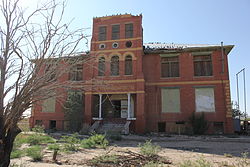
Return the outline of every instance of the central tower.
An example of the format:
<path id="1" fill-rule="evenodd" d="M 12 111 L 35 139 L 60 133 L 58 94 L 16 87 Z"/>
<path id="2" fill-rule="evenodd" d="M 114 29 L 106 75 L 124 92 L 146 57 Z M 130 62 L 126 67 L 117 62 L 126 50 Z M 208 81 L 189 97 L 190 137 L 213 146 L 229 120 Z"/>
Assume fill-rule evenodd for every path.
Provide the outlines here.
<path id="1" fill-rule="evenodd" d="M 122 120 L 127 122 L 126 125 L 131 124 L 132 129 L 131 130 L 139 133 L 144 132 L 145 128 L 144 103 L 145 103 L 145 83 L 142 68 L 143 43 L 142 20 L 142 15 L 135 16 L 130 14 L 126 14 L 122 15 L 116 15 L 93 18 L 93 30 L 92 34 L 90 55 L 94 60 L 92 71 L 88 71 L 86 74 L 86 78 L 100 80 L 105 82 L 104 86 L 94 88 L 85 93 L 85 116 L 86 122 L 90 122 L 92 123 L 98 121 L 115 121 Z"/>

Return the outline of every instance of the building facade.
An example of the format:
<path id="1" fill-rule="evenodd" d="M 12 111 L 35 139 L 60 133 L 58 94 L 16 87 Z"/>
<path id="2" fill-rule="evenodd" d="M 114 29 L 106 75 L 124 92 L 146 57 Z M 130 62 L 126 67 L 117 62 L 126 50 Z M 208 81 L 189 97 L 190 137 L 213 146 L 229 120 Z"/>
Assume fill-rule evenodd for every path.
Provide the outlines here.
<path id="1" fill-rule="evenodd" d="M 233 133 L 228 65 L 228 55 L 234 45 L 185 45 L 173 44 L 151 43 L 143 44 L 142 15 L 135 16 L 128 14 L 120 15 L 100 17 L 93 19 L 93 29 L 91 43 L 90 57 L 95 58 L 90 67 L 82 66 L 78 67 L 81 73 L 77 73 L 79 80 L 91 81 L 92 79 L 105 83 L 105 86 L 100 86 L 90 87 L 82 92 L 84 106 L 82 114 L 84 123 L 92 126 L 92 129 L 97 129 L 106 124 L 116 124 L 123 127 L 125 133 L 132 132 L 138 133 L 153 132 L 182 133 L 191 133 L 192 130 L 190 120 L 193 114 L 198 115 L 204 114 L 205 118 L 208 122 L 209 126 L 207 133 Z M 34 106 L 30 120 L 31 127 L 38 123 L 43 125 L 47 128 L 55 128 L 59 130 L 63 130 L 66 123 L 61 105 L 55 98 L 54 101 L 47 100 L 50 109 L 44 109 Z"/>

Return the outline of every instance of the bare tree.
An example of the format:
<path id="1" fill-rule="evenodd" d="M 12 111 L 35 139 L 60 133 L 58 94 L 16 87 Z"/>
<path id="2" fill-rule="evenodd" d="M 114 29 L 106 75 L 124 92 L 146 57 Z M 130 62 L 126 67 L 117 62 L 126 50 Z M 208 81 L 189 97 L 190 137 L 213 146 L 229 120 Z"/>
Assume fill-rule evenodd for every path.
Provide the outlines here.
<path id="1" fill-rule="evenodd" d="M 15 138 L 21 131 L 18 127 L 18 123 L 22 118 L 22 114 L 33 104 L 57 94 L 59 88 L 67 86 L 76 86 L 68 81 L 62 82 L 55 81 L 62 76 L 76 63 L 85 63 L 89 61 L 88 57 L 77 56 L 71 57 L 75 52 L 80 41 L 86 37 L 82 35 L 83 29 L 79 29 L 72 31 L 69 30 L 70 23 L 66 24 L 62 23 L 64 11 L 64 3 L 58 4 L 53 0 L 39 7 L 29 14 L 19 6 L 21 0 L 2 0 L 0 7 L 1 12 L 0 19 L 4 21 L 0 27 L 0 38 L 1 42 L 0 65 L 1 78 L 0 85 L 0 167 L 7 167 L 10 163 L 10 156 Z"/>

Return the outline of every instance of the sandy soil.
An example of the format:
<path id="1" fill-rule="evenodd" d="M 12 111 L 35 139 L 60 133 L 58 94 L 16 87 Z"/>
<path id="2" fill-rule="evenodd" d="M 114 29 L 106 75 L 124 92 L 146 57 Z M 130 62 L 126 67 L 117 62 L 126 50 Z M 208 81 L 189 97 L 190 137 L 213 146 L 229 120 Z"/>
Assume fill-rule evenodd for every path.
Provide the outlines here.
<path id="1" fill-rule="evenodd" d="M 232 164 L 236 165 L 242 161 L 241 153 L 245 152 L 249 152 L 247 161 L 250 163 L 250 137 L 233 138 L 221 137 L 196 137 L 182 136 L 160 137 L 149 137 L 135 136 L 129 135 L 131 136 L 124 136 L 122 141 L 117 141 L 112 143 L 106 150 L 102 149 L 83 149 L 80 151 L 72 154 L 60 153 L 58 156 L 58 161 L 63 163 L 63 165 L 59 165 L 50 163 L 45 163 L 51 161 L 52 155 L 52 151 L 45 150 L 43 162 L 32 162 L 29 157 L 23 157 L 20 159 L 15 159 L 11 160 L 11 163 L 20 164 L 24 165 L 26 167 L 54 167 L 61 166 L 59 167 L 80 166 L 87 166 L 86 161 L 93 158 L 93 157 L 105 154 L 121 154 L 121 151 L 129 150 L 135 152 L 139 152 L 138 144 L 143 142 L 148 139 L 152 139 L 152 142 L 161 146 L 162 149 L 159 155 L 168 159 L 174 163 L 170 165 L 165 165 L 171 167 L 175 166 L 179 166 L 180 163 L 186 160 L 193 160 L 198 159 L 202 157 L 212 163 L 216 166 L 220 167 L 224 166 L 228 166 Z"/>

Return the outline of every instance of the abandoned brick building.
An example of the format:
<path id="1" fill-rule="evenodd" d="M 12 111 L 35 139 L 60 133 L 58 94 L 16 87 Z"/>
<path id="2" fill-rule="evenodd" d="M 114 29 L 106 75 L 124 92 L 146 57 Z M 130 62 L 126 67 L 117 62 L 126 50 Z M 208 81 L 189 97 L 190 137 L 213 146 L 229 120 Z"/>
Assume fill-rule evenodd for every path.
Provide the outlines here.
<path id="1" fill-rule="evenodd" d="M 95 129 L 103 127 L 114 129 L 119 127 L 127 133 L 132 132 L 138 133 L 153 132 L 182 133 L 190 133 L 190 118 L 194 112 L 196 114 L 204 113 L 206 119 L 209 123 L 208 133 L 233 133 L 230 92 L 228 65 L 228 55 L 234 45 L 187 45 L 156 43 L 149 43 L 143 44 L 142 15 L 135 16 L 129 14 L 112 16 L 98 17 L 93 19 L 93 31 L 91 43 L 91 49 L 89 55 L 95 58 L 95 66 L 85 71 L 84 65 L 79 67 L 75 80 L 85 80 L 98 79 L 112 85 L 103 88 L 95 89 L 90 89 L 82 92 L 84 106 L 83 111 L 83 122 L 91 126 Z M 65 127 L 64 113 L 62 107 L 56 99 L 44 100 L 47 107 L 33 107 L 30 122 L 31 128 L 37 123 L 43 124 L 47 128 L 55 128 L 62 131 Z"/>

